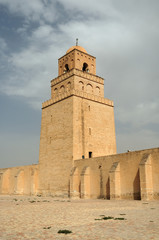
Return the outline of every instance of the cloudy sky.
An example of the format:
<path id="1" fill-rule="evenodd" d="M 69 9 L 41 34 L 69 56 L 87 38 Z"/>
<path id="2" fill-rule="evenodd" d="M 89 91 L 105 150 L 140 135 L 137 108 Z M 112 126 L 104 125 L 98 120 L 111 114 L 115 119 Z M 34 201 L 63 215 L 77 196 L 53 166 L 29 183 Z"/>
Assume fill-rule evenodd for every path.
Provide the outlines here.
<path id="1" fill-rule="evenodd" d="M 5 167 L 38 163 L 39 141 L 40 135 L 41 113 L 41 103 L 50 98 L 50 80 L 57 76 L 57 59 L 65 54 L 66 50 L 73 45 L 75 45 L 75 39 L 79 37 L 79 45 L 83 46 L 89 53 L 97 58 L 97 74 L 105 79 L 105 97 L 114 100 L 117 144 L 117 149 L 118 153 L 148 148 L 159 147 L 159 0 L 153 0 L 65 0 L 34 0 L 30 1 L 22 0 L 0 0 L 0 167 Z"/>

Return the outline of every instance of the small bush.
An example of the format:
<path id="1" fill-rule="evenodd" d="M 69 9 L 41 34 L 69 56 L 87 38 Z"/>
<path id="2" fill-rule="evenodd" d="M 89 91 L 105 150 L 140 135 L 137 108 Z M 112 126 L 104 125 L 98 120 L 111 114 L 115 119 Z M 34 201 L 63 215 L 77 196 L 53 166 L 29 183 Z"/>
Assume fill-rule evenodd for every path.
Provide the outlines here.
<path id="1" fill-rule="evenodd" d="M 50 229 L 52 227 L 50 226 L 46 227 L 42 228 L 44 229 Z"/>
<path id="2" fill-rule="evenodd" d="M 124 218 L 114 218 L 114 220 L 127 220 Z"/>
<path id="3" fill-rule="evenodd" d="M 64 229 L 66 230 L 59 230 L 58 233 L 61 234 L 69 234 L 73 232 L 69 230 Z"/>
<path id="4" fill-rule="evenodd" d="M 94 219 L 97 220 L 112 220 L 110 219 L 117 220 L 126 220 L 126 219 L 121 217 L 117 218 L 111 217 L 113 216 L 109 216 L 99 215 L 101 216 L 105 216 L 100 219 Z M 125 214 L 119 214 L 122 215 L 127 215 Z"/>
<path id="5" fill-rule="evenodd" d="M 35 203 L 37 201 L 33 200 L 28 202 L 32 203 Z"/>
<path id="6" fill-rule="evenodd" d="M 113 217 L 109 216 L 108 217 L 104 217 L 101 219 L 105 220 L 114 219 Z"/>

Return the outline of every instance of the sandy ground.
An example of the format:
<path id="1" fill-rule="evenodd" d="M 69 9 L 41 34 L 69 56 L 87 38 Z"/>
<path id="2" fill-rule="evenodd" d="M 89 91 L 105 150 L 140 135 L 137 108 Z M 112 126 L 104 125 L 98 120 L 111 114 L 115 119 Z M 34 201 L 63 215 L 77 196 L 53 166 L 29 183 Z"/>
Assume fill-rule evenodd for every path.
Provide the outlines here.
<path id="1" fill-rule="evenodd" d="M 73 239 L 88 240 L 101 239 L 117 239 L 115 240 L 124 239 L 124 240 L 131 239 L 142 239 L 146 240 L 155 239 L 159 239 L 159 201 L 153 201 L 149 202 L 141 201 L 127 201 L 123 200 L 117 201 L 104 200 L 100 199 L 96 200 L 79 200 L 61 199 L 49 197 L 10 196 L 0 196 L 0 240 L 7 240 L 32 239 L 36 240 Z M 58 231 L 67 229 L 73 232 L 69 234 L 59 234 Z M 113 217 L 112 219 L 104 220 L 103 217 L 107 217 L 109 216 Z M 123 220 L 119 218 L 124 218 Z"/>

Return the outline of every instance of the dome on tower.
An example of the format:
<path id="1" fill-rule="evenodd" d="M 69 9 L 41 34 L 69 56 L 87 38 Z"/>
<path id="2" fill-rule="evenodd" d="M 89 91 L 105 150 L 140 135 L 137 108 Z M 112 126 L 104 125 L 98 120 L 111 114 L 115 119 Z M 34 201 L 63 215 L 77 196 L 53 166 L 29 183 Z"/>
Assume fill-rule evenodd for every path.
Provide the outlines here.
<path id="1" fill-rule="evenodd" d="M 87 53 L 87 52 L 83 47 L 79 46 L 74 46 L 70 47 L 67 51 L 66 54 L 70 52 L 75 49 L 76 49 L 85 53 Z"/>

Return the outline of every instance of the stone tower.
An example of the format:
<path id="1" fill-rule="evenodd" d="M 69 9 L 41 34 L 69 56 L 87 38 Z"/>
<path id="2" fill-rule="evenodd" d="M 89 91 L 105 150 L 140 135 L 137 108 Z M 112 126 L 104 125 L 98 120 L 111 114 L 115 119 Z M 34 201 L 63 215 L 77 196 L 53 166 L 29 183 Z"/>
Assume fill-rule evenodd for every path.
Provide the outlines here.
<path id="1" fill-rule="evenodd" d="M 39 193 L 57 195 L 68 195 L 69 183 L 69 178 L 71 169 L 74 165 L 74 160 L 89 158 L 114 154 L 116 153 L 116 144 L 114 118 L 114 110 L 112 101 L 104 98 L 104 79 L 96 75 L 96 58 L 87 53 L 83 47 L 77 46 L 72 46 L 58 61 L 58 77 L 51 81 L 51 99 L 43 103 L 42 108 L 41 135 L 40 140 L 39 163 Z"/>

